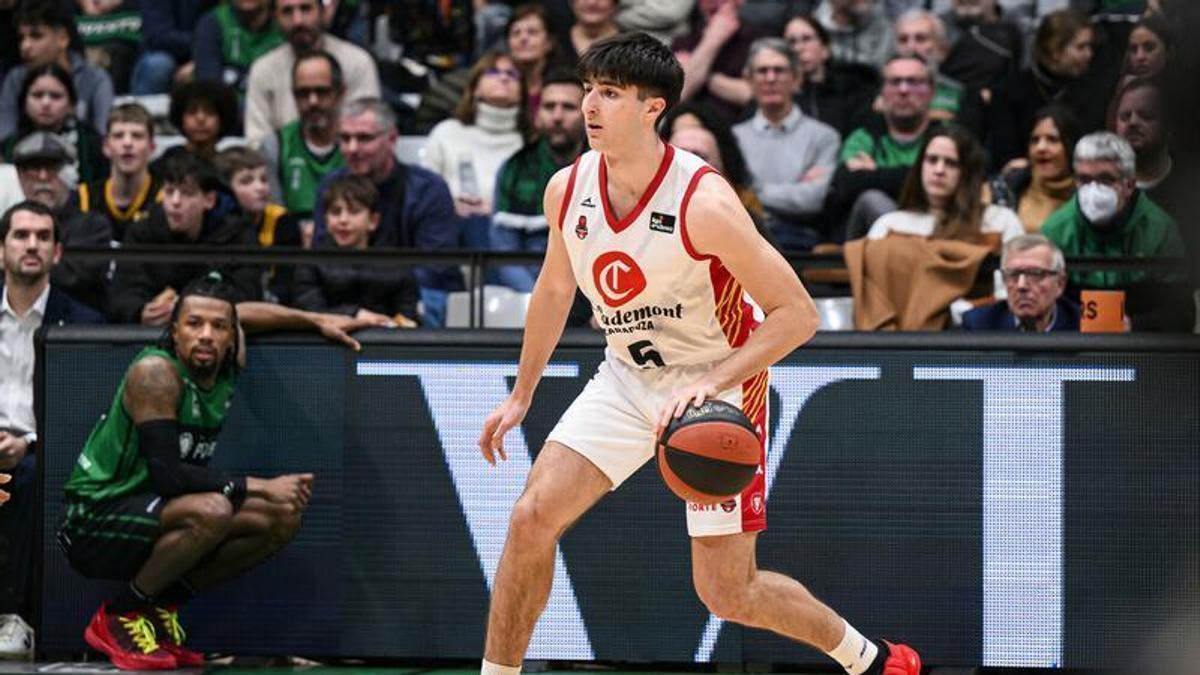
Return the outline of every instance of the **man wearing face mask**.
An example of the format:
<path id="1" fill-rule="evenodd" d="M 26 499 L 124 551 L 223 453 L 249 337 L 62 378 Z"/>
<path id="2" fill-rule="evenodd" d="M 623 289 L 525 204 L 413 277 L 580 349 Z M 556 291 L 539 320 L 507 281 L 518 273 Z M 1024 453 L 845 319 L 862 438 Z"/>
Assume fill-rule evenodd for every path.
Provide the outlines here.
<path id="1" fill-rule="evenodd" d="M 1061 248 L 1067 256 L 1140 257 L 1183 257 L 1184 247 L 1175 221 L 1136 186 L 1136 155 L 1128 142 L 1111 132 L 1097 132 L 1083 137 L 1075 147 L 1074 168 L 1077 194 L 1043 223 L 1042 233 Z M 1071 273 L 1070 279 L 1073 289 L 1110 289 L 1126 291 L 1126 309 L 1134 330 L 1172 330 L 1184 328 L 1186 312 L 1174 311 L 1186 306 L 1175 286 L 1182 276 L 1171 272 L 1150 272 L 1139 270 L 1101 270 Z"/>

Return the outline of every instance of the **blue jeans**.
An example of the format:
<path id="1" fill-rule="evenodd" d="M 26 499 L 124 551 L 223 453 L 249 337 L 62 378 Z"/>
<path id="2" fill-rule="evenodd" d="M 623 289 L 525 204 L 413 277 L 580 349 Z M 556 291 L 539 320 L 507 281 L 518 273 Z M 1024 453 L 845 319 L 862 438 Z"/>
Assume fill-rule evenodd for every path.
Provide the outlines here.
<path id="1" fill-rule="evenodd" d="M 492 224 L 489 232 L 490 238 L 490 249 L 498 251 L 519 251 L 544 252 L 548 245 L 548 230 L 531 231 L 505 227 Z M 499 283 L 519 292 L 531 292 L 540 269 L 540 265 L 505 265 L 496 269 Z"/>
<path id="2" fill-rule="evenodd" d="M 168 52 L 158 51 L 150 51 L 143 53 L 136 63 L 131 78 L 131 94 L 135 96 L 168 93 L 171 89 L 177 64 L 175 57 Z"/>
<path id="3" fill-rule="evenodd" d="M 4 537 L 7 548 L 7 563 L 0 576 L 0 614 L 25 614 L 30 600 L 28 594 L 33 555 L 33 542 L 35 505 L 41 496 L 38 491 L 36 455 L 28 454 L 15 467 L 6 471 L 12 475 L 12 481 L 3 488 L 11 494 L 11 499 L 0 511 L 0 537 Z"/>
<path id="4" fill-rule="evenodd" d="M 447 307 L 449 291 L 435 288 L 420 287 L 419 294 L 423 309 L 421 321 L 423 327 L 441 328 L 445 325 Z"/>

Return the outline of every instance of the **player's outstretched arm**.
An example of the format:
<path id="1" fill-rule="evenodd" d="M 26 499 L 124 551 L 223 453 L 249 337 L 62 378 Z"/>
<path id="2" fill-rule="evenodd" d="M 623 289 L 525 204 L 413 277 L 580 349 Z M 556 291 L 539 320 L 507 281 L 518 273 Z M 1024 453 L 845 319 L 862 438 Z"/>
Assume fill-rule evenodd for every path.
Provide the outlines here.
<path id="1" fill-rule="evenodd" d="M 559 226 L 560 212 L 571 169 L 567 167 L 556 173 L 547 186 L 544 197 L 544 211 L 550 226 L 548 246 L 540 273 L 533 290 L 528 310 L 517 377 L 510 397 L 485 419 L 479 440 L 480 450 L 486 460 L 494 466 L 497 454 L 502 461 L 507 459 L 503 446 L 503 435 L 522 421 L 546 365 L 563 331 L 576 291 L 576 285 Z"/>
<path id="2" fill-rule="evenodd" d="M 328 339 L 341 342 L 358 352 L 362 346 L 349 334 L 356 330 L 372 326 L 384 325 L 380 322 L 341 315 L 305 311 L 265 302 L 250 301 L 237 303 L 238 317 L 243 327 L 250 332 L 277 330 L 316 330 Z M 240 350 L 238 355 L 244 355 L 246 350 Z"/>
<path id="3" fill-rule="evenodd" d="M 703 177 L 686 210 L 686 234 L 697 254 L 717 256 L 765 313 L 765 319 L 741 348 L 736 350 L 702 379 L 676 394 L 665 408 L 659 421 L 660 430 L 669 422 L 670 416 L 679 416 L 690 402 L 698 403 L 739 384 L 772 365 L 810 339 L 817 330 L 819 319 L 812 299 L 789 264 L 756 230 L 752 221 L 730 186 L 717 174 Z"/>

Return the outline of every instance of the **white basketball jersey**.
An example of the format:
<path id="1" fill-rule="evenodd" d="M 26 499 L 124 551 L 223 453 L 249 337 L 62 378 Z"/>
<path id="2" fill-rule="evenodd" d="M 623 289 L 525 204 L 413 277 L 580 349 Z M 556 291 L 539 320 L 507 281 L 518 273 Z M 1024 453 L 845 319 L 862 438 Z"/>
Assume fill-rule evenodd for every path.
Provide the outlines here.
<path id="1" fill-rule="evenodd" d="M 646 368 L 706 363 L 720 360 L 742 345 L 757 324 L 754 306 L 718 257 L 699 255 L 687 238 L 686 209 L 702 175 L 716 171 L 695 155 L 668 145 L 656 175 L 633 210 L 618 220 L 608 203 L 605 160 L 600 152 L 590 151 L 578 159 L 571 172 L 558 222 L 578 285 L 591 303 L 597 323 L 606 335 L 610 353 L 635 367 Z"/>

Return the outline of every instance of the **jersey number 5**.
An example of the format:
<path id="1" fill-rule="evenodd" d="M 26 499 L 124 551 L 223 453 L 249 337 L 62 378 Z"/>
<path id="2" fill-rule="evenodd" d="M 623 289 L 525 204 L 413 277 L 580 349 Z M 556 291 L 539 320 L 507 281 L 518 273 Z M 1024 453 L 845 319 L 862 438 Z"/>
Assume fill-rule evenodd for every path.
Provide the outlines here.
<path id="1" fill-rule="evenodd" d="M 648 340 L 642 340 L 629 345 L 628 349 L 633 360 L 639 367 L 645 367 L 649 364 L 659 367 L 664 367 L 665 364 L 659 352 L 653 348 L 653 343 Z"/>

